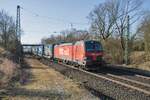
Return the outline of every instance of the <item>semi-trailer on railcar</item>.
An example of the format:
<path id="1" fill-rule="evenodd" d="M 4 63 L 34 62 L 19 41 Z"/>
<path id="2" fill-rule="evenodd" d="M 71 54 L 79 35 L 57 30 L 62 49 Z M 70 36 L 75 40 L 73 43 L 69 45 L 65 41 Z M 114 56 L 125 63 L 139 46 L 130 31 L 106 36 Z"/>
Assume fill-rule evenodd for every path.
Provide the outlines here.
<path id="1" fill-rule="evenodd" d="M 44 45 L 44 46 L 43 50 L 44 48 L 43 52 L 44 51 L 43 55 L 44 57 L 49 59 L 53 59 L 54 55 L 54 44 L 48 44 Z"/>

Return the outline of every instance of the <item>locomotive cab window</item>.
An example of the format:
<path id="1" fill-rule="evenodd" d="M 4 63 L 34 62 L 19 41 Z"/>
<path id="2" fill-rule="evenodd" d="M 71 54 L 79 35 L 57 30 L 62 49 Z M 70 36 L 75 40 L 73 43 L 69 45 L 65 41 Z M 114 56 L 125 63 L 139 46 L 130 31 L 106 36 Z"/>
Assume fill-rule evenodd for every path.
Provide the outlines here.
<path id="1" fill-rule="evenodd" d="M 87 52 L 93 51 L 91 52 L 96 51 L 102 51 L 103 50 L 102 47 L 101 43 L 96 41 L 86 41 L 85 44 L 85 48 Z"/>

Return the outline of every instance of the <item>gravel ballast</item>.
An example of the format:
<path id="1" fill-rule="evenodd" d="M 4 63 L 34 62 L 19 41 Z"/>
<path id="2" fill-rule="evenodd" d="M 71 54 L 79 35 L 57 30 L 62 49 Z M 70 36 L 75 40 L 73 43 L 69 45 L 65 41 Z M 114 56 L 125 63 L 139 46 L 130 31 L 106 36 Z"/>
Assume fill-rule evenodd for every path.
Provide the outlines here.
<path id="1" fill-rule="evenodd" d="M 85 72 L 79 71 L 79 70 L 75 68 L 71 69 L 73 68 L 68 68 L 67 66 L 56 64 L 55 63 L 50 66 L 51 67 L 57 70 L 67 76 L 80 82 L 85 86 L 93 89 L 101 93 L 102 93 L 107 96 L 113 98 L 111 99 L 122 100 L 149 100 L 150 98 L 150 96 L 136 90 L 131 89 L 121 85 L 119 85 L 113 82 L 106 80 L 102 78 L 99 78 L 95 76 L 93 76 Z M 44 59 L 44 63 L 46 63 L 45 61 Z"/>

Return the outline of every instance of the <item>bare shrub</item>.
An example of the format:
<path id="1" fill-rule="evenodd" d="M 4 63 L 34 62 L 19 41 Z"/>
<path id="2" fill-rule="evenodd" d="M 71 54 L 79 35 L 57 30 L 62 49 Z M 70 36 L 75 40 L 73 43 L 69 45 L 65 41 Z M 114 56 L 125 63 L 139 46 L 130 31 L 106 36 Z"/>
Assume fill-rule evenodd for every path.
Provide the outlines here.
<path id="1" fill-rule="evenodd" d="M 0 72 L 3 73 L 3 76 L 0 81 L 1 83 L 0 82 L 1 86 L 0 87 L 7 86 L 8 85 L 10 80 L 17 75 L 18 71 L 17 73 L 17 65 L 10 60 L 9 60 L 5 58 L 4 60 L 3 58 L 3 62 L 4 63 L 0 64 Z"/>
<path id="2" fill-rule="evenodd" d="M 144 51 L 135 51 L 131 53 L 130 58 L 131 64 L 138 64 L 136 65 L 146 62 L 146 55 Z"/>
<path id="3" fill-rule="evenodd" d="M 131 62 L 130 67 L 141 69 L 150 71 L 150 61 L 147 61 L 146 56 L 147 55 L 146 52 L 142 51 L 136 51 L 132 52 L 130 56 L 130 60 Z"/>
<path id="4" fill-rule="evenodd" d="M 102 42 L 104 49 L 105 53 L 104 58 L 106 61 L 107 62 L 115 64 L 122 64 L 123 60 L 123 53 L 120 42 L 120 39 L 116 39 L 110 38 L 106 41 L 102 41 Z"/>
<path id="5" fill-rule="evenodd" d="M 150 38 L 149 40 L 150 36 L 150 12 L 147 12 L 145 15 L 143 20 L 142 21 L 138 30 L 141 36 L 143 36 L 144 40 L 144 48 L 146 55 L 146 60 L 149 61 L 150 61 Z"/>
<path id="6" fill-rule="evenodd" d="M 1 46 L 0 49 L 0 55 L 4 50 Z"/>

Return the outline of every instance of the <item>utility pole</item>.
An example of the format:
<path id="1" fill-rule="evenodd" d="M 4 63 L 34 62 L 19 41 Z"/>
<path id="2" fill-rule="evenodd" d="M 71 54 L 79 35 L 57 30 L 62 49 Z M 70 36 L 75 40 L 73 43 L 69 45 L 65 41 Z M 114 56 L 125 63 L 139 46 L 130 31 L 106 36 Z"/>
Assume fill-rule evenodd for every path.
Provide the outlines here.
<path id="1" fill-rule="evenodd" d="M 73 23 L 70 23 L 71 29 L 72 31 L 73 29 Z"/>
<path id="2" fill-rule="evenodd" d="M 129 37 L 130 31 L 130 27 L 129 22 L 130 24 L 129 20 L 130 18 L 128 14 L 127 19 L 127 31 L 125 37 L 126 37 L 125 40 L 126 40 L 125 45 L 125 64 L 128 65 L 129 63 Z"/>
<path id="3" fill-rule="evenodd" d="M 17 5 L 17 10 L 16 23 L 16 54 L 18 58 L 18 62 L 20 63 L 21 61 L 22 53 L 21 40 L 21 30 L 20 17 L 20 7 L 21 6 Z"/>
<path id="4" fill-rule="evenodd" d="M 20 7 L 21 6 L 17 5 L 17 11 L 16 24 L 16 33 L 17 39 L 21 44 L 21 31 L 20 18 Z"/>

